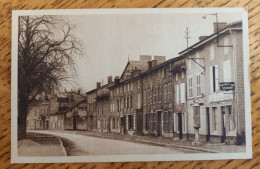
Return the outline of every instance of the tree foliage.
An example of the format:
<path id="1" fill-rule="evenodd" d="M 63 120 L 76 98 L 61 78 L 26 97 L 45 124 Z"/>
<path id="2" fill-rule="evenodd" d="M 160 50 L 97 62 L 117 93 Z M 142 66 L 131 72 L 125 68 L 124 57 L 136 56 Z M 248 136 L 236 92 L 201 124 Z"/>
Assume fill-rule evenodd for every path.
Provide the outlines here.
<path id="1" fill-rule="evenodd" d="M 38 96 L 43 94 L 46 95 L 53 92 L 61 83 L 69 78 L 68 71 L 74 70 L 74 59 L 75 56 L 82 55 L 81 44 L 78 38 L 77 38 L 72 34 L 74 26 L 73 26 L 68 22 L 64 20 L 64 18 L 56 16 L 20 16 L 18 20 L 18 59 L 18 138 L 24 138 L 26 134 L 26 119 L 28 111 L 28 105 Z"/>

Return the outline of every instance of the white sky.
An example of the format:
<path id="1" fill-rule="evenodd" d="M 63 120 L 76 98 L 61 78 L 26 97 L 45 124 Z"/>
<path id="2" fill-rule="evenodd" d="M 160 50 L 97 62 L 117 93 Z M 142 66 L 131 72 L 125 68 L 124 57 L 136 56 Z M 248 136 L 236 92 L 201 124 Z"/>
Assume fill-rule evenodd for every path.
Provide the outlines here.
<path id="1" fill-rule="evenodd" d="M 73 88 L 81 87 L 84 92 L 95 88 L 97 81 L 107 84 L 107 76 L 112 75 L 112 77 L 121 75 L 126 64 L 129 56 L 130 60 L 139 60 L 139 55 L 157 55 L 164 56 L 168 59 L 178 56 L 178 53 L 186 48 L 186 43 L 185 34 L 186 26 L 189 28 L 191 37 L 189 41 L 189 46 L 197 42 L 198 42 L 198 36 L 209 35 L 213 33 L 213 24 L 216 20 L 216 17 L 212 15 L 208 15 L 206 19 L 201 18 L 205 13 L 198 14 L 198 13 L 188 14 L 91 14 L 76 16 L 68 16 L 68 18 L 72 24 L 76 24 L 77 27 L 74 33 L 77 36 L 83 41 L 85 50 L 87 57 L 76 59 L 76 65 L 78 69 L 78 78 L 74 80 L 78 83 Z M 242 19 L 241 13 L 218 13 L 219 22 L 226 22 L 228 23 L 240 20 Z M 72 87 L 67 87 L 68 91 Z"/>

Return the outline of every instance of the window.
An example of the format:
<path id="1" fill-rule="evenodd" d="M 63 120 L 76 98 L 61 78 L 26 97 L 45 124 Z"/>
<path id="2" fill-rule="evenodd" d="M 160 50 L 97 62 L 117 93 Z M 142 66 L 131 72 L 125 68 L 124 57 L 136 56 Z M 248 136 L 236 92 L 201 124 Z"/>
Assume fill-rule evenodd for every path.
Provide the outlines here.
<path id="1" fill-rule="evenodd" d="M 130 105 L 129 102 L 130 104 L 130 99 L 128 95 L 127 100 L 127 110 L 130 106 Z"/>
<path id="2" fill-rule="evenodd" d="M 218 65 L 213 65 L 215 66 L 210 66 L 210 85 L 211 93 L 215 93 L 218 89 Z"/>
<path id="3" fill-rule="evenodd" d="M 197 86 L 197 96 L 201 96 L 201 76 L 199 75 L 196 76 Z"/>
<path id="4" fill-rule="evenodd" d="M 133 108 L 133 96 L 130 96 L 130 108 Z"/>
<path id="5" fill-rule="evenodd" d="M 188 82 L 189 81 L 188 85 L 189 83 L 189 96 L 190 98 L 193 97 L 193 93 L 192 84 L 192 78 L 193 77 L 189 78 Z"/>
<path id="6" fill-rule="evenodd" d="M 184 77 L 184 72 L 182 70 L 181 74 L 182 80 Z"/>
<path id="7" fill-rule="evenodd" d="M 214 44 L 211 44 L 210 49 L 210 59 L 213 60 L 214 60 Z"/>
<path id="8" fill-rule="evenodd" d="M 176 81 L 178 81 L 178 73 L 176 73 Z"/>
<path id="9" fill-rule="evenodd" d="M 184 104 L 186 100 L 185 96 L 186 98 L 185 91 L 186 91 L 185 88 L 185 83 L 181 83 L 180 86 L 181 90 L 180 88 L 181 96 L 181 104 Z"/>
<path id="10" fill-rule="evenodd" d="M 142 103 L 141 97 L 141 93 L 140 93 L 138 94 L 137 95 L 137 108 L 140 109 L 142 104 L 141 101 Z"/>
<path id="11" fill-rule="evenodd" d="M 154 87 L 153 90 L 153 104 L 155 104 L 155 98 L 156 100 L 155 94 L 156 96 L 155 92 L 156 94 L 155 89 Z"/>
<path id="12" fill-rule="evenodd" d="M 168 83 L 168 102 L 170 102 L 171 101 L 172 89 L 171 83 Z"/>
<path id="13" fill-rule="evenodd" d="M 158 102 L 161 103 L 161 86 L 159 86 L 158 89 Z"/>
<path id="14" fill-rule="evenodd" d="M 166 68 L 164 68 L 163 71 L 164 71 L 163 74 L 163 78 L 166 78 L 166 71 L 167 73 Z"/>
<path id="15" fill-rule="evenodd" d="M 175 91 L 176 97 L 176 104 L 179 104 L 179 85 L 180 84 L 176 85 L 176 93 Z"/>
<path id="16" fill-rule="evenodd" d="M 167 103 L 167 85 L 164 85 L 164 103 Z"/>
<path id="17" fill-rule="evenodd" d="M 144 90 L 144 97 L 143 95 L 144 99 L 144 107 L 146 104 L 146 99 L 147 95 L 146 94 L 146 90 Z"/>
<path id="18" fill-rule="evenodd" d="M 231 82 L 232 81 L 231 78 L 231 59 L 229 59 L 223 62 L 223 72 L 224 82 Z"/>
<path id="19" fill-rule="evenodd" d="M 217 107 L 212 107 L 212 130 L 215 131 L 216 131 L 217 127 Z"/>
<path id="20" fill-rule="evenodd" d="M 158 88 L 155 88 L 155 103 L 158 103 Z"/>
<path id="21" fill-rule="evenodd" d="M 228 46 L 229 45 L 229 41 L 228 37 L 225 37 L 224 40 L 224 46 Z M 227 55 L 228 53 L 229 47 L 224 47 L 224 55 Z"/>
<path id="22" fill-rule="evenodd" d="M 150 89 L 148 89 L 147 94 L 147 105 L 149 103 L 150 105 Z"/>

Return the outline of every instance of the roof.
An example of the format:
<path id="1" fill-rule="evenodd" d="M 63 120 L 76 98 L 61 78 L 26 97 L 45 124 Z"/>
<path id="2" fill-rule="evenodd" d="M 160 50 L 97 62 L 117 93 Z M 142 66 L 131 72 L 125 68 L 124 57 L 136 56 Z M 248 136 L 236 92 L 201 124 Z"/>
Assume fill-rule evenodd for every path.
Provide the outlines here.
<path id="1" fill-rule="evenodd" d="M 83 103 L 87 100 L 85 99 L 83 100 L 82 100 L 71 107 L 63 111 L 59 111 L 55 113 L 49 115 L 51 116 L 60 114 L 64 114 L 76 107 L 82 103 Z"/>
<path id="2" fill-rule="evenodd" d="M 234 27 L 235 25 L 240 24 L 242 23 L 241 19 L 240 21 L 233 22 L 226 25 L 227 26 L 217 32 L 214 33 L 210 35 L 206 38 L 196 43 L 182 51 L 178 53 L 178 54 L 182 55 L 193 50 L 194 50 L 195 46 L 196 48 L 200 46 L 201 46 L 210 40 L 210 39 L 215 38 L 216 38 L 218 34 L 221 34 L 225 32 L 230 28 Z"/>
<path id="3" fill-rule="evenodd" d="M 121 73 L 120 79 L 122 78 L 125 73 L 126 69 L 128 66 L 129 65 L 131 65 L 134 71 L 135 70 L 141 70 L 141 72 L 144 72 L 148 70 L 148 62 L 147 60 L 141 61 L 139 61 L 129 60 L 126 65 L 122 74 Z"/>

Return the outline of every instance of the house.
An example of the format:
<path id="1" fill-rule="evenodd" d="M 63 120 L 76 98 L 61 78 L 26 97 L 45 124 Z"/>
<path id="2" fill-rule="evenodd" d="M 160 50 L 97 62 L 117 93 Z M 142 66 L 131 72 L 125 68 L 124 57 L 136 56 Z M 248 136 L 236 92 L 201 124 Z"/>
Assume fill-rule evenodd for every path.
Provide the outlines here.
<path id="1" fill-rule="evenodd" d="M 87 107 L 87 103 L 86 99 L 83 100 L 77 103 L 73 106 L 61 113 L 65 114 L 64 115 L 64 129 L 67 130 L 87 130 Z"/>
<path id="2" fill-rule="evenodd" d="M 37 99 L 30 103 L 28 110 L 27 119 L 27 130 L 35 130 L 44 129 L 48 129 L 48 123 L 47 118 L 50 113 L 50 105 L 49 100 L 45 99 Z"/>
<path id="3" fill-rule="evenodd" d="M 94 89 L 90 91 L 89 91 L 86 93 L 87 97 L 87 122 L 88 120 L 87 125 L 88 123 L 87 129 L 90 130 L 96 130 L 97 128 L 97 104 L 96 99 L 97 95 L 97 91 L 98 90 Z M 101 84 L 96 84 L 98 85 L 97 87 Z"/>
<path id="4" fill-rule="evenodd" d="M 65 112 L 76 104 L 87 98 L 79 92 L 69 91 L 71 92 L 64 92 L 54 97 L 51 97 L 50 102 L 50 110 L 51 110 L 49 115 L 48 118 L 49 129 L 60 130 L 65 129 L 64 123 L 65 117 Z"/>
<path id="5" fill-rule="evenodd" d="M 140 74 L 148 69 L 148 64 L 147 59 L 151 56 L 141 55 L 139 61 L 129 60 L 126 65 L 121 77 L 116 77 L 113 85 L 109 87 L 111 95 L 111 99 L 112 125 L 112 132 L 132 135 L 135 134 L 142 135 L 143 123 L 142 116 L 143 118 L 142 111 L 142 91 L 141 78 Z"/>
<path id="6" fill-rule="evenodd" d="M 238 21 L 230 24 L 221 23 L 221 29 L 217 30 L 217 24 L 214 24 L 214 32 L 211 36 L 201 37 L 199 42 L 179 53 L 180 55 L 187 56 L 187 68 L 186 72 L 187 82 L 187 98 L 188 120 L 189 125 L 188 127 L 189 139 L 194 139 L 195 125 L 199 130 L 200 141 L 208 141 L 216 143 L 241 144 L 245 142 L 245 112 L 244 93 L 243 58 L 242 35 L 242 22 Z M 198 114 L 195 118 L 194 114 Z M 198 107 L 197 111 L 195 107 Z"/>
<path id="7" fill-rule="evenodd" d="M 108 83 L 106 84 L 101 86 L 101 82 L 97 82 L 96 94 L 96 98 L 97 114 L 97 127 L 98 131 L 106 132 L 110 132 L 111 126 L 111 122 L 112 118 L 110 114 L 111 114 L 110 109 L 110 92 L 108 88 L 109 86 L 113 84 L 112 80 L 112 76 L 109 76 L 108 79 Z"/>

